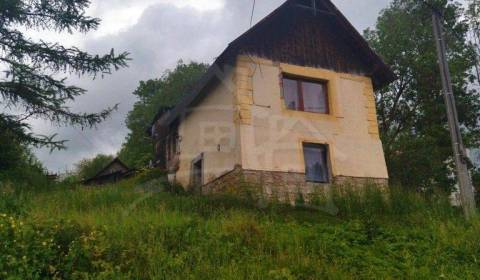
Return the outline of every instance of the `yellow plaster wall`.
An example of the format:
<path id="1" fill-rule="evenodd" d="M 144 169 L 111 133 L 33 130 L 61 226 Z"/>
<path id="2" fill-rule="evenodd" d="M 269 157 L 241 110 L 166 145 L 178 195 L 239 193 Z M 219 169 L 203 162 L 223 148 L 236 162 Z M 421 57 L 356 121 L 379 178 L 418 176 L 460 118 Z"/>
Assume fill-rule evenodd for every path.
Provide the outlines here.
<path id="1" fill-rule="evenodd" d="M 234 72 L 230 71 L 229 73 L 223 73 L 224 80 L 213 89 L 198 106 L 194 107 L 192 111 L 188 113 L 181 122 L 179 129 L 179 133 L 181 137 L 180 145 L 180 160 L 179 169 L 176 174 L 176 181 L 184 186 L 190 186 L 191 165 L 192 161 L 202 153 L 204 157 L 204 171 L 203 176 L 205 184 L 229 171 L 233 170 L 236 164 L 240 163 L 239 154 L 240 149 L 237 137 L 239 133 L 234 121 L 237 112 L 234 100 L 234 93 L 236 89 L 234 78 Z"/>
<path id="2" fill-rule="evenodd" d="M 308 142 L 328 144 L 333 176 L 341 176 L 375 178 L 388 178 L 388 174 L 378 130 L 373 89 L 370 78 L 361 76 L 333 72 L 328 70 L 290 65 L 247 56 L 239 56 L 237 74 L 241 74 L 242 88 L 236 90 L 237 116 L 236 120 L 239 126 L 241 148 L 241 163 L 243 168 L 254 170 L 305 172 L 302 146 L 302 142 Z M 286 109 L 282 95 L 280 79 L 282 73 L 291 74 L 319 79 L 328 80 L 330 115 L 294 111 Z"/>

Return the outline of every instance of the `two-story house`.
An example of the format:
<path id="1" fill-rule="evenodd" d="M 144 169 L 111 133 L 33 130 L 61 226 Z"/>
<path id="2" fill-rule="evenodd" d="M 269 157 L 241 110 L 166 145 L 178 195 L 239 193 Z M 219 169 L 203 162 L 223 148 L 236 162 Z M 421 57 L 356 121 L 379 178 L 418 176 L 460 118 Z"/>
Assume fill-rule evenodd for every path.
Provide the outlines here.
<path id="1" fill-rule="evenodd" d="M 203 191 L 215 191 L 225 187 L 241 187 L 240 182 L 257 183 L 264 186 L 266 192 L 278 191 L 283 193 L 308 192 L 327 184 L 346 182 L 361 183 L 371 179 L 380 184 L 388 181 L 388 174 L 378 128 L 374 94 L 374 90 L 386 85 L 395 79 L 393 72 L 369 46 L 364 39 L 329 0 L 289 0 L 230 44 L 214 63 L 192 91 L 174 108 L 161 110 L 153 122 L 151 134 L 156 141 L 157 166 L 169 171 L 171 178 L 185 186 L 201 186 Z"/>

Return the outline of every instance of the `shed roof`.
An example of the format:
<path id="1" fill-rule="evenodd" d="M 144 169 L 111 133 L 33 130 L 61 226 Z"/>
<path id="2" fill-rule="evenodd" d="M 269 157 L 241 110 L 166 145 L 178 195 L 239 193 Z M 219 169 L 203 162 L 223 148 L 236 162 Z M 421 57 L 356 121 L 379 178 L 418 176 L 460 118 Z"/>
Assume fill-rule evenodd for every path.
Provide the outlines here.
<path id="1" fill-rule="evenodd" d="M 105 171 L 115 164 L 117 164 L 121 166 L 123 168 L 124 172 L 123 171 L 124 174 L 129 173 L 134 170 L 131 169 L 125 164 L 117 157 L 114 159 L 107 165 L 99 171 L 93 176 L 92 177 L 85 180 L 84 181 L 85 184 L 89 184 L 87 183 L 94 181 L 98 178 L 102 178 L 102 177 L 110 175 L 111 174 L 104 174 Z"/>
<path id="2" fill-rule="evenodd" d="M 390 83 L 396 79 L 395 74 L 370 47 L 367 42 L 330 0 L 315 0 L 315 10 L 311 0 L 287 0 L 285 3 L 229 44 L 196 85 L 190 93 L 186 94 L 182 101 L 169 111 L 157 115 L 154 122 L 158 121 L 162 125 L 167 126 L 184 113 L 207 93 L 204 88 L 219 81 L 218 73 L 223 71 L 225 65 L 234 65 L 238 55 L 243 54 L 253 55 L 285 63 L 330 69 L 339 72 L 358 74 L 372 77 L 374 88 L 378 89 Z"/>

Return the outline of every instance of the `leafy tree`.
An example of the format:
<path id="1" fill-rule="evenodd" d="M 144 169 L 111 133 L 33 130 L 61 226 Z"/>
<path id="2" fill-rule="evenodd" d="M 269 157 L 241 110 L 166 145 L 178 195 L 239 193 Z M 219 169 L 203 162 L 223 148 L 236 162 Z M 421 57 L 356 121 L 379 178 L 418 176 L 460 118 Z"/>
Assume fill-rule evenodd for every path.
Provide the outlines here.
<path id="1" fill-rule="evenodd" d="M 100 171 L 108 165 L 114 158 L 113 156 L 109 155 L 100 154 L 90 159 L 84 159 L 77 163 L 76 166 L 76 170 L 79 178 L 85 180 L 83 179 L 88 179 L 94 176 Z"/>
<path id="2" fill-rule="evenodd" d="M 24 147 L 20 144 L 12 137 L 12 133 L 7 130 L 0 132 L 0 171 L 10 170 L 20 165 L 24 151 Z"/>
<path id="3" fill-rule="evenodd" d="M 25 184 L 31 186 L 35 185 L 37 188 L 48 185 L 47 179 L 46 179 L 43 166 L 32 153 L 26 145 L 20 143 L 12 132 L 7 130 L 0 131 L 0 188 L 6 182 L 14 182 L 16 187 L 20 184 Z"/>
<path id="4" fill-rule="evenodd" d="M 146 166 L 153 158 L 153 140 L 147 135 L 147 131 L 159 109 L 163 107 L 172 107 L 177 104 L 194 83 L 198 81 L 202 75 L 206 72 L 208 65 L 200 63 L 192 62 L 186 65 L 183 61 L 179 61 L 175 69 L 166 71 L 161 78 L 147 81 L 141 81 L 138 87 L 133 93 L 139 100 L 134 104 L 134 108 L 130 111 L 126 119 L 126 124 L 130 131 L 122 148 L 119 155 L 124 162 L 131 167 L 140 168 Z"/>
<path id="5" fill-rule="evenodd" d="M 452 151 L 443 96 L 431 20 L 432 12 L 429 5 L 442 12 L 448 43 L 448 55 L 461 126 L 465 141 L 467 146 L 476 146 L 479 141 L 479 132 L 478 122 L 480 115 L 480 101 L 478 93 L 471 85 L 477 78 L 471 73 L 476 63 L 475 49 L 467 38 L 469 27 L 463 19 L 463 11 L 459 3 L 448 0 L 419 1 L 413 0 L 395 0 L 380 15 L 374 29 L 365 31 L 365 36 L 372 46 L 391 66 L 399 78 L 389 86 L 376 93 L 379 122 L 387 163 L 392 181 L 417 189 L 435 186 L 449 189 L 453 186 Z"/>
<path id="6" fill-rule="evenodd" d="M 34 30 L 38 31 L 49 30 L 71 33 L 75 31 L 85 33 L 98 27 L 101 20 L 83 15 L 90 2 L 89 0 L 1 0 L 0 5 L 0 67 L 3 71 L 0 75 L 0 103 L 5 108 L 4 112 L 0 112 L 0 130 L 8 129 L 15 135 L 19 142 L 40 146 L 48 146 L 52 148 L 63 148 L 64 141 L 55 140 L 53 136 L 44 136 L 34 135 L 26 121 L 30 118 L 43 119 L 50 121 L 56 124 L 66 124 L 84 127 L 90 127 L 94 126 L 106 118 L 115 107 L 106 109 L 98 113 L 77 113 L 70 110 L 67 104 L 86 92 L 84 89 L 66 84 L 66 79 L 57 77 L 62 74 L 88 75 L 92 77 L 111 73 L 111 70 L 126 66 L 127 52 L 116 55 L 112 49 L 110 53 L 102 56 L 89 54 L 74 47 L 65 47 L 57 43 L 50 43 L 42 40 L 38 41 L 25 37 L 21 30 Z"/>
<path id="7" fill-rule="evenodd" d="M 478 79 L 480 79 L 480 0 L 467 0 L 467 9 L 465 15 L 465 17 L 470 28 L 470 39 L 475 48 L 476 62 L 475 69 L 475 73 L 477 77 L 477 82 L 479 82 Z"/>

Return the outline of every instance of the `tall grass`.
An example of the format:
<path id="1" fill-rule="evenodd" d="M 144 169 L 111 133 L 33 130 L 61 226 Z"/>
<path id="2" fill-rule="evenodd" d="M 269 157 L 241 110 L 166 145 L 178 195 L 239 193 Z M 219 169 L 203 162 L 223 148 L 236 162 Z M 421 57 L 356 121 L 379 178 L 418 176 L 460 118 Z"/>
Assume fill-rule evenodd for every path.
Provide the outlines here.
<path id="1" fill-rule="evenodd" d="M 35 260 L 28 263 L 27 269 L 18 269 L 22 263 L 1 268 L 14 278 L 41 278 L 57 276 L 67 278 L 186 279 L 283 279 L 356 278 L 360 279 L 383 278 L 453 278 L 475 279 L 480 273 L 478 259 L 480 255 L 480 225 L 478 221 L 466 223 L 457 209 L 451 207 L 444 196 L 425 197 L 394 187 L 388 194 L 370 186 L 361 191 L 345 188 L 334 192 L 327 202 L 324 198 L 313 199 L 311 206 L 295 207 L 273 203 L 260 206 L 254 202 L 226 196 L 205 197 L 165 192 L 165 187 L 158 181 L 158 189 L 134 179 L 115 185 L 98 188 L 66 188 L 17 197 L 13 194 L 0 197 L 0 212 L 12 215 L 27 228 L 38 228 L 38 235 L 12 231 L 19 244 L 42 244 L 36 240 L 51 239 L 53 249 L 42 255 L 24 247 L 12 245 L 8 254 L 19 256 L 25 254 Z M 338 211 L 334 216 L 320 207 L 326 203 L 333 204 Z M 49 268 L 43 260 L 49 256 L 56 256 L 47 259 L 54 263 L 54 268 Z M 7 201 L 22 202 L 20 206 L 11 207 Z"/>

